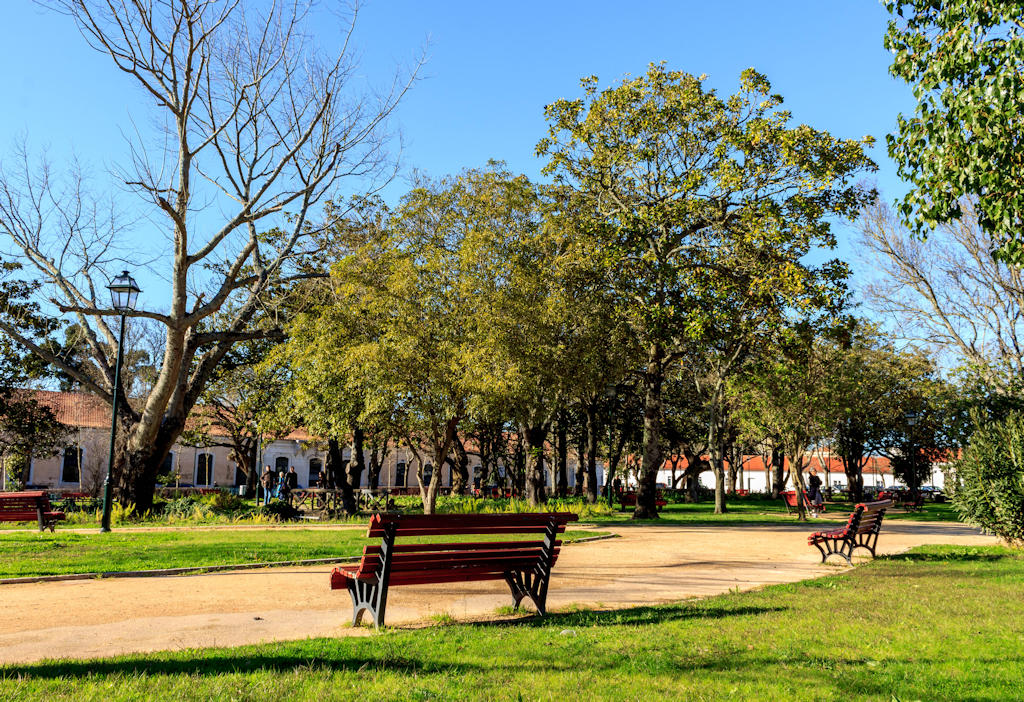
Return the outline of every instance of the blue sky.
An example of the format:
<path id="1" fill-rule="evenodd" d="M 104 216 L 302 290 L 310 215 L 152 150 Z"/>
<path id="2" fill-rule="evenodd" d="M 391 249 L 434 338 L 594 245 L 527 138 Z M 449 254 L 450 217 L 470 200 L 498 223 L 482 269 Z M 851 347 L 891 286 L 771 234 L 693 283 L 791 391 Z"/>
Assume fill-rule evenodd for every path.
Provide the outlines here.
<path id="1" fill-rule="evenodd" d="M 704 2 L 515 2 L 372 0 L 360 9 L 355 41 L 362 57 L 360 77 L 374 85 L 385 85 L 398 65 L 408 65 L 425 45 L 428 58 L 420 80 L 398 110 L 394 124 L 404 135 L 403 170 L 417 168 L 436 176 L 483 164 L 490 158 L 504 159 L 514 169 L 538 178 L 542 164 L 532 153 L 545 131 L 542 106 L 558 98 L 578 96 L 580 78 L 595 73 L 606 86 L 628 74 L 639 75 L 651 61 L 666 61 L 669 68 L 708 74 L 711 84 L 727 95 L 735 90 L 739 73 L 751 65 L 768 76 L 796 120 L 847 138 L 873 134 L 878 140 L 873 156 L 882 169 L 875 178 L 889 201 L 903 189 L 885 152 L 884 135 L 894 128 L 897 113 L 914 109 L 909 87 L 888 77 L 889 55 L 882 46 L 888 16 L 881 3 L 869 1 Z M 111 165 L 128 162 L 123 132 L 146 127 L 145 100 L 129 79 L 115 71 L 108 60 L 89 49 L 68 18 L 41 10 L 33 2 L 6 2 L 0 30 L 0 67 L 5 78 L 0 123 L 0 159 L 9 156 L 12 139 L 26 133 L 33 148 L 48 145 L 58 159 L 74 151 L 100 175 Z M 312 28 L 320 41 L 328 46 L 339 39 L 330 10 L 339 3 L 322 1 Z M 846 227 L 842 227 L 840 255 L 852 258 Z M 392 200 L 404 191 L 404 182 L 396 182 L 385 193 Z"/>

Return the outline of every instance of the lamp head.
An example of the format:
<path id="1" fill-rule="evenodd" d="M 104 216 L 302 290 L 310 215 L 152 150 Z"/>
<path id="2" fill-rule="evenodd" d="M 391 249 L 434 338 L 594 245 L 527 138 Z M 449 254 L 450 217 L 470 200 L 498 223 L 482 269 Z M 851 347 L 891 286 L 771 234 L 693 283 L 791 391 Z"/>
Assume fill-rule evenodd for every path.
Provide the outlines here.
<path id="1" fill-rule="evenodd" d="M 138 295 L 141 291 L 136 282 L 127 271 L 122 271 L 119 275 L 115 277 L 107 287 L 111 291 L 112 304 L 113 308 L 121 312 L 134 310 L 136 305 Z"/>

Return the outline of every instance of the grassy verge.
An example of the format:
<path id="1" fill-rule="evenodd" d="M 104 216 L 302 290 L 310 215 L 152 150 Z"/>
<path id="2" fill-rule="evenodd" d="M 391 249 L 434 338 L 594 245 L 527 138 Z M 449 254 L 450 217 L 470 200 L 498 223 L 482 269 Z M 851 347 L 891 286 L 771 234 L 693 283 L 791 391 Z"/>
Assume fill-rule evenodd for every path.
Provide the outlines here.
<path id="1" fill-rule="evenodd" d="M 1024 556 L 1001 548 L 930 547 L 897 557 L 880 559 L 848 573 L 807 582 L 677 604 L 603 613 L 583 610 L 497 624 L 436 626 L 420 630 L 391 630 L 375 636 L 131 656 L 97 661 L 47 663 L 0 668 L 0 697 L 7 699 L 103 700 L 142 699 L 397 699 L 402 700 L 519 699 L 866 700 L 1003 700 L 1024 698 L 1024 664 L 1019 648 L 1024 619 Z"/>
<path id="2" fill-rule="evenodd" d="M 360 555 L 364 545 L 371 543 L 361 530 L 287 529 L 253 529 L 240 530 L 166 531 L 92 533 L 87 534 L 64 532 L 49 533 L 11 532 L 0 534 L 0 577 L 11 577 L 205 566 L 353 556 Z M 564 540 L 569 541 L 606 532 L 568 531 Z M 458 540 L 460 537 L 443 537 L 447 540 Z"/>

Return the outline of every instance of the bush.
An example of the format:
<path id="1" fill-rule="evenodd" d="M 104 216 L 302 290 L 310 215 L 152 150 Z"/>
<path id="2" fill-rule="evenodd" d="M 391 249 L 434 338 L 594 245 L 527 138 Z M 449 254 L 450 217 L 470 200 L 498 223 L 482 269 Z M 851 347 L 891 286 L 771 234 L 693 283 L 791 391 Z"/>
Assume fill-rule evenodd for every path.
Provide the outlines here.
<path id="1" fill-rule="evenodd" d="M 202 497 L 202 502 L 207 505 L 215 512 L 221 513 L 226 512 L 235 512 L 247 507 L 245 502 L 238 496 L 226 490 L 221 490 Z"/>
<path id="2" fill-rule="evenodd" d="M 207 504 L 192 496 L 183 496 L 168 501 L 163 505 L 162 514 L 169 517 L 178 518 L 193 518 L 200 519 L 208 517 L 213 513 L 213 509 Z"/>
<path id="3" fill-rule="evenodd" d="M 960 459 L 955 462 L 955 489 L 952 496 L 953 505 L 963 521 L 990 531 L 1011 545 L 1024 546 L 1024 414 L 1012 413 L 1002 420 L 981 426 L 974 432 Z"/>
<path id="4" fill-rule="evenodd" d="M 273 501 L 270 503 L 260 507 L 255 511 L 256 515 L 270 518 L 281 521 L 288 521 L 297 520 L 300 515 L 299 511 L 287 503 L 282 501 Z"/>

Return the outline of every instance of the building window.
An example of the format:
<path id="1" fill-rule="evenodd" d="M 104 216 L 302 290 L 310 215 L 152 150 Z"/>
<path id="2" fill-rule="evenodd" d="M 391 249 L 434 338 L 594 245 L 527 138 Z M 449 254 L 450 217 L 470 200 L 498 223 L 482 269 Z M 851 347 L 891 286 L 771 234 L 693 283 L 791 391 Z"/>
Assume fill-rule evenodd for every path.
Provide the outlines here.
<path id="1" fill-rule="evenodd" d="M 288 473 L 289 463 L 289 458 L 282 456 L 275 459 L 275 471 L 279 472 L 283 471 Z"/>
<path id="2" fill-rule="evenodd" d="M 433 465 L 429 463 L 425 465 L 423 473 L 423 485 L 428 488 L 432 480 L 433 472 Z"/>
<path id="3" fill-rule="evenodd" d="M 406 487 L 406 482 L 407 478 L 406 473 L 407 470 L 405 461 L 401 461 L 396 464 L 395 485 L 397 487 Z"/>
<path id="4" fill-rule="evenodd" d="M 173 473 L 175 465 L 175 453 L 171 450 L 167 455 L 161 465 L 159 474 L 166 476 Z"/>
<path id="5" fill-rule="evenodd" d="M 81 447 L 71 446 L 64 449 L 62 460 L 61 483 L 80 483 L 80 472 L 84 451 Z"/>
<path id="6" fill-rule="evenodd" d="M 213 454 L 207 453 L 199 453 L 196 458 L 195 485 L 200 486 L 210 486 L 213 481 L 213 474 L 214 458 Z"/>
<path id="7" fill-rule="evenodd" d="M 317 458 L 314 458 L 309 461 L 309 476 L 308 483 L 310 487 L 316 487 L 320 485 L 321 477 L 321 473 L 323 469 L 323 465 L 321 460 Z"/>

